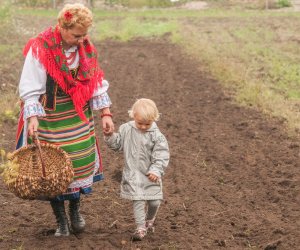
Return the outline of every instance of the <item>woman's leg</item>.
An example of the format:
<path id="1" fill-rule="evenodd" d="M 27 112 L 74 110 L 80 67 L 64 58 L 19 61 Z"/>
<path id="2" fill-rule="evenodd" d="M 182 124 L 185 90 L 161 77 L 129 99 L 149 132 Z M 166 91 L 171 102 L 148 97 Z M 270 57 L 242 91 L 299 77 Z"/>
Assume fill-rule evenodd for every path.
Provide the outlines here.
<path id="1" fill-rule="evenodd" d="M 67 216 L 65 210 L 64 201 L 51 200 L 50 203 L 53 210 L 54 214 L 55 215 L 58 227 L 54 235 L 57 236 L 69 236 L 70 234 Z"/>
<path id="2" fill-rule="evenodd" d="M 84 229 L 86 224 L 84 219 L 80 213 L 80 198 L 76 198 L 78 199 L 73 199 L 69 201 L 69 213 L 70 217 L 71 225 L 72 230 L 76 233 L 82 232 Z"/>

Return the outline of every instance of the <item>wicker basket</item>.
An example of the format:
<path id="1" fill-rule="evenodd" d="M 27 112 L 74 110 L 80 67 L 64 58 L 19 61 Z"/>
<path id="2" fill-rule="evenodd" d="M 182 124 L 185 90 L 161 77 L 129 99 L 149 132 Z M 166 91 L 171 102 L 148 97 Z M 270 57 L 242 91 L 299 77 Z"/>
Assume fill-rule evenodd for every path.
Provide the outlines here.
<path id="1" fill-rule="evenodd" d="M 4 181 L 9 190 L 19 197 L 25 199 L 45 199 L 54 197 L 61 194 L 66 191 L 73 179 L 74 174 L 72 166 L 72 161 L 64 150 L 54 145 L 46 143 L 40 143 L 36 136 L 33 144 L 21 148 L 13 152 L 9 159 L 9 163 L 2 175 L 3 175 Z"/>

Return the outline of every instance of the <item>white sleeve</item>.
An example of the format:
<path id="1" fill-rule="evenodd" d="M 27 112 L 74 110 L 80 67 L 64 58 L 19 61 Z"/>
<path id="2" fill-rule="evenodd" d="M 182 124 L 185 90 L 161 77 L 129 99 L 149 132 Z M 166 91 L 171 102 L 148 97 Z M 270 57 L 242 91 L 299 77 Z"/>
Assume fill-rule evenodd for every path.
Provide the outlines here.
<path id="1" fill-rule="evenodd" d="M 25 101 L 33 96 L 40 96 L 40 95 L 45 93 L 46 91 L 46 84 L 47 76 L 46 71 L 42 65 L 32 54 L 32 49 L 30 49 L 26 57 L 21 76 L 19 86 L 19 91 L 21 99 Z"/>
<path id="2" fill-rule="evenodd" d="M 21 76 L 19 84 L 19 91 L 20 97 L 24 102 L 24 120 L 32 116 L 44 116 L 45 114 L 44 110 L 42 106 L 39 101 L 40 95 L 46 93 L 46 84 L 47 76 L 46 71 L 39 61 L 33 57 L 32 53 L 32 49 L 30 49 L 26 57 Z"/>
<path id="3" fill-rule="evenodd" d="M 109 87 L 109 84 L 107 80 L 102 80 L 102 85 L 99 84 L 97 89 L 96 90 L 93 95 L 93 97 L 90 102 L 91 108 L 94 110 L 99 110 L 111 106 L 111 101 L 107 92 Z"/>
<path id="4" fill-rule="evenodd" d="M 107 92 L 109 87 L 109 84 L 107 80 L 104 79 L 103 78 L 102 83 L 101 87 L 99 83 L 98 87 L 94 93 L 93 96 L 94 97 L 101 95 Z"/>

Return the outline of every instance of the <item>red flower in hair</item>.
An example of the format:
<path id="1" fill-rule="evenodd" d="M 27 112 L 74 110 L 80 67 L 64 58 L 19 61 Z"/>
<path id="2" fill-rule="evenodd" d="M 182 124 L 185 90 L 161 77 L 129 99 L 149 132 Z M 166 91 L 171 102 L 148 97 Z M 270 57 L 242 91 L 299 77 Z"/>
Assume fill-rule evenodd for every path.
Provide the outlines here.
<path id="1" fill-rule="evenodd" d="M 67 10 L 64 14 L 65 19 L 68 21 L 70 21 L 72 19 L 73 15 L 68 11 Z"/>

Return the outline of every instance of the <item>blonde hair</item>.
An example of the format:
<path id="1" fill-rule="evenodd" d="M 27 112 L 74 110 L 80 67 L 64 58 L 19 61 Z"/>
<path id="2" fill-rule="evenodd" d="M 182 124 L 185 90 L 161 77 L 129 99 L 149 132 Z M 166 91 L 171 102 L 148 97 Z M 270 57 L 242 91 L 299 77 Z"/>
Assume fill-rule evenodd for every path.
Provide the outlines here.
<path id="1" fill-rule="evenodd" d="M 60 26 L 61 27 L 67 29 L 72 29 L 75 25 L 79 25 L 79 26 L 88 28 L 92 25 L 93 19 L 92 12 L 86 7 L 83 4 L 77 3 L 73 4 L 66 4 L 63 8 L 59 13 L 57 19 Z"/>
<path id="2" fill-rule="evenodd" d="M 142 99 L 139 99 L 134 103 L 132 107 L 128 112 L 130 117 L 132 118 L 138 113 L 141 117 L 143 119 L 146 121 L 156 121 L 158 120 L 160 115 L 157 108 L 156 104 L 152 100 L 144 98 L 140 98 Z"/>

